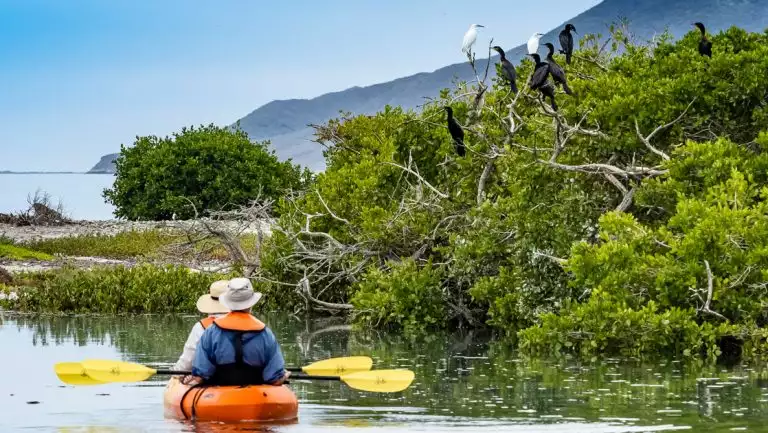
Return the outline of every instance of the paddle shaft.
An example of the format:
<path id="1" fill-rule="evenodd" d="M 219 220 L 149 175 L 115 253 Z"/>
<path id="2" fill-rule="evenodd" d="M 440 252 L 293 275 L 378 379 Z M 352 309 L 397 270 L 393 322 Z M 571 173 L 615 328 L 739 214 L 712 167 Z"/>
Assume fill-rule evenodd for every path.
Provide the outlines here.
<path id="1" fill-rule="evenodd" d="M 317 376 L 300 373 L 295 374 L 291 374 L 290 379 L 299 380 L 316 380 L 339 381 L 341 376 Z M 188 371 L 162 370 L 156 370 L 155 375 L 190 375 L 192 372 Z M 294 371 L 293 369 L 289 369 L 289 371 Z"/>

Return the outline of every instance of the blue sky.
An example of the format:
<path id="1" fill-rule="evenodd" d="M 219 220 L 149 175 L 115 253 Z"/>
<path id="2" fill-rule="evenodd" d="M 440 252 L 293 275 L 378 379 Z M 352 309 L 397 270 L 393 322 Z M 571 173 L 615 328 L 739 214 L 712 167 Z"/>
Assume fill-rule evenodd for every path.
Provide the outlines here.
<path id="1" fill-rule="evenodd" d="M 460 45 L 464 32 L 472 22 L 486 25 L 478 44 L 485 44 L 491 35 L 505 49 L 523 43 L 533 31 L 546 31 L 599 2 L 595 0 L 547 0 L 545 10 L 541 3 L 515 0 L 486 0 L 475 2 L 447 0 L 430 2 L 413 0 L 366 1 L 338 0 L 315 1 L 209 0 L 0 0 L 0 170 L 88 170 L 103 154 L 118 151 L 120 144 L 131 144 L 137 135 L 165 136 L 185 126 L 204 123 L 229 124 L 273 99 L 308 98 L 354 86 L 365 86 L 463 61 Z"/>

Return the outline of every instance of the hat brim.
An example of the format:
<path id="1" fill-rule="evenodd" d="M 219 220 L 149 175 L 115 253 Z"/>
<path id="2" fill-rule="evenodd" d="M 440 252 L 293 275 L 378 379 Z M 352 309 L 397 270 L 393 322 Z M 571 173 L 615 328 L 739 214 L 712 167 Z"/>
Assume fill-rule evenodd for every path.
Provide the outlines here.
<path id="1" fill-rule="evenodd" d="M 229 296 L 231 292 L 227 292 L 220 297 L 220 303 L 226 307 L 231 311 L 245 310 L 251 307 L 257 303 L 261 299 L 262 295 L 260 292 L 254 292 L 252 296 L 246 300 L 238 301 L 232 301 Z"/>
<path id="2" fill-rule="evenodd" d="M 199 297 L 196 304 L 197 309 L 201 312 L 207 314 L 226 313 L 230 311 L 227 307 L 217 300 L 214 300 L 210 294 L 206 294 Z"/>

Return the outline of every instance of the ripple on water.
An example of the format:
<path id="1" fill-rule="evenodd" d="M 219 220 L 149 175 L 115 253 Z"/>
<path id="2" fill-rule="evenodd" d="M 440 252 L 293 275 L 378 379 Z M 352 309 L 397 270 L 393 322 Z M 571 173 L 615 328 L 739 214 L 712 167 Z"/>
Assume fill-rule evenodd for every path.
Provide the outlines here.
<path id="1" fill-rule="evenodd" d="M 570 361 L 521 359 L 500 343 L 466 340 L 466 335 L 437 336 L 415 344 L 396 335 L 343 331 L 317 332 L 323 325 L 263 315 L 281 342 L 286 360 L 293 366 L 333 356 L 374 353 L 375 368 L 408 368 L 415 371 L 417 379 L 405 393 L 385 394 L 357 392 L 339 383 L 297 382 L 291 385 L 301 400 L 299 422 L 275 428 L 270 432 L 373 431 L 480 431 L 608 433 L 687 430 L 714 432 L 761 428 L 768 413 L 768 394 L 755 383 L 764 371 L 763 366 L 695 369 L 674 361 L 646 365 L 637 360 L 616 358 L 587 364 Z M 41 373 L 17 378 L 12 375 L 0 376 L 0 400 L 4 416 L 0 418 L 0 433 L 24 426 L 32 430 L 79 431 L 139 431 L 254 431 L 255 426 L 190 425 L 163 419 L 161 403 L 164 379 L 132 385 L 112 385 L 101 388 L 62 388 L 50 369 L 53 361 L 89 358 L 123 359 L 166 367 L 174 362 L 196 317 L 174 317 L 70 318 L 1 316 L 0 343 L 8 355 L 0 358 L 0 367 L 24 366 L 25 370 Z M 41 401 L 36 405 L 25 405 L 25 401 Z"/>

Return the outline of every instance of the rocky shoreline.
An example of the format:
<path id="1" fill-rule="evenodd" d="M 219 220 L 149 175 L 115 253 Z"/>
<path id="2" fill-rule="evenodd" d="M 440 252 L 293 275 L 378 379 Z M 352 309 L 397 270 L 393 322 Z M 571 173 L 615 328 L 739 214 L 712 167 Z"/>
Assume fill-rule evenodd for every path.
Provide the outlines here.
<path id="1" fill-rule="evenodd" d="M 81 221 L 73 221 L 60 225 L 34 225 L 20 226 L 0 223 L 0 237 L 5 237 L 20 243 L 38 240 L 58 238 L 72 236 L 101 235 L 113 236 L 121 232 L 161 229 L 178 230 L 185 230 L 200 221 L 195 220 L 173 221 L 133 221 L 111 220 L 83 220 Z M 271 233 L 269 220 L 252 224 L 241 232 L 246 233 L 256 233 L 260 228 L 267 237 Z M 223 224 L 234 229 L 238 223 L 234 222 L 225 222 L 216 221 L 217 226 Z"/>

